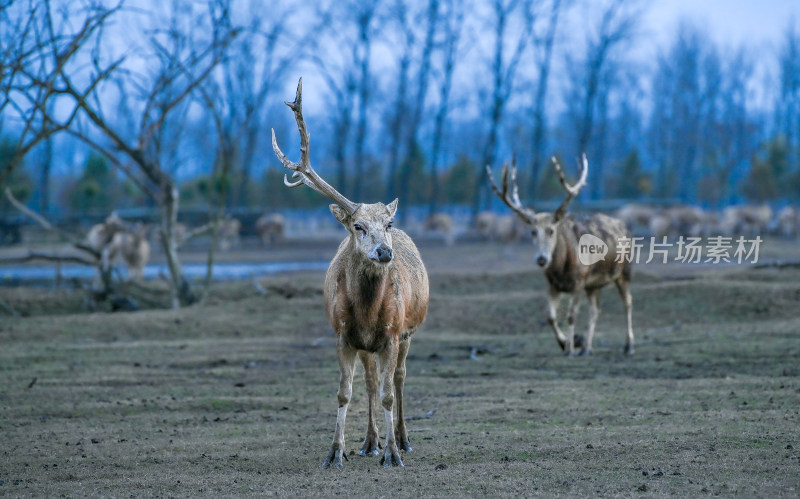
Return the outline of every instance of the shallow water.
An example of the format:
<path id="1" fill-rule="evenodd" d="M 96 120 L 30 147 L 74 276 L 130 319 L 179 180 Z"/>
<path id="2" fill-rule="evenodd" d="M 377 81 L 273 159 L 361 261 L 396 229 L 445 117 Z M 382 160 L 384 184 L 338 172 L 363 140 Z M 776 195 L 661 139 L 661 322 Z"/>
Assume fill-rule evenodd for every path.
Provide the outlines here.
<path id="1" fill-rule="evenodd" d="M 240 280 L 286 272 L 299 271 L 325 270 L 329 262 L 283 262 L 261 263 L 214 263 L 213 280 Z M 0 269 L 0 285 L 11 283 L 48 280 L 56 278 L 56 266 L 44 266 L 6 267 Z M 62 279 L 90 279 L 94 277 L 96 271 L 92 267 L 77 265 L 61 265 L 60 274 Z M 188 278 L 203 278 L 206 273 L 206 265 L 197 263 L 183 264 L 184 275 Z M 162 274 L 168 274 L 167 265 L 147 265 L 144 272 L 145 279 L 152 279 L 157 278 Z M 121 273 L 125 274 L 125 268 L 118 267 Z"/>

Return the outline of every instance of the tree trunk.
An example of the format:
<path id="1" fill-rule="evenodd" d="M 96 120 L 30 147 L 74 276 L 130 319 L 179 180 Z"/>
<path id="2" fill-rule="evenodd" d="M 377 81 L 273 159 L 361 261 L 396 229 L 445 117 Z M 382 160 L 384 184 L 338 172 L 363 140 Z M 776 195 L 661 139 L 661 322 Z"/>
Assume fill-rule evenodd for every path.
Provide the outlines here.
<path id="1" fill-rule="evenodd" d="M 174 229 L 177 222 L 177 216 L 179 208 L 179 190 L 171 181 L 166 185 L 162 187 L 163 197 L 161 207 L 161 239 L 169 273 L 169 279 L 171 298 L 171 305 L 174 310 L 183 305 L 190 305 L 196 301 L 189 284 L 183 277 L 181 265 L 178 254 L 178 245 Z"/>
<path id="2" fill-rule="evenodd" d="M 608 88 L 598 94 L 597 102 L 599 117 L 599 124 L 596 136 L 596 141 L 595 154 L 593 161 L 595 167 L 593 168 L 594 180 L 590 184 L 590 198 L 594 200 L 600 199 L 604 195 L 604 190 L 607 137 L 608 113 Z"/>
<path id="3" fill-rule="evenodd" d="M 244 145 L 242 148 L 242 153 L 237 155 L 241 169 L 241 177 L 235 202 L 239 206 L 250 206 L 249 191 L 248 191 L 251 181 L 251 176 L 252 170 L 260 126 L 259 118 L 255 116 L 255 113 L 249 113 L 245 121 L 247 123 L 244 140 Z M 229 199 L 233 196 L 228 196 Z"/>
<path id="4" fill-rule="evenodd" d="M 39 199 L 39 212 L 44 215 L 47 216 L 50 204 L 50 182 L 52 163 L 53 146 L 52 139 L 45 140 L 44 149 L 44 154 L 42 162 L 39 183 L 40 196 Z"/>
<path id="5" fill-rule="evenodd" d="M 428 8 L 426 36 L 417 80 L 417 92 L 408 131 L 406 154 L 410 155 L 413 148 L 417 146 L 417 134 L 424 109 L 425 99 L 427 92 L 430 68 L 431 55 L 434 48 L 434 39 L 437 23 L 439 7 L 438 0 L 429 0 Z M 399 197 L 404 203 L 410 199 L 409 188 L 411 168 L 406 168 L 401 173 Z M 405 218 L 406 210 L 402 210 L 401 219 Z"/>
<path id="6" fill-rule="evenodd" d="M 440 90 L 439 108 L 436 115 L 432 150 L 431 173 L 431 196 L 429 208 L 429 214 L 433 214 L 437 211 L 440 187 L 438 173 L 438 165 L 444 130 L 445 120 L 448 112 L 450 92 L 453 72 L 455 64 L 455 57 L 456 47 L 458 43 L 458 35 L 452 35 L 455 37 L 448 43 L 444 73 L 444 80 Z"/>
<path id="7" fill-rule="evenodd" d="M 359 62 L 360 66 L 358 119 L 356 127 L 354 177 L 352 198 L 357 199 L 362 199 L 361 187 L 362 188 L 365 157 L 364 152 L 367 129 L 367 112 L 370 94 L 370 61 L 371 49 L 370 26 L 374 10 L 368 10 L 359 18 L 359 39 L 358 46 L 360 54 Z"/>
<path id="8" fill-rule="evenodd" d="M 560 0 L 554 0 L 547 32 L 545 36 L 542 59 L 539 68 L 539 76 L 535 96 L 533 118 L 534 125 L 532 143 L 532 163 L 531 176 L 529 182 L 529 193 L 535 200 L 537 192 L 541 167 L 543 163 L 544 134 L 546 127 L 546 99 L 554 42 L 560 10 Z"/>
<path id="9" fill-rule="evenodd" d="M 386 200 L 392 200 L 397 194 L 396 183 L 400 151 L 400 146 L 404 121 L 406 113 L 406 100 L 408 73 L 408 68 L 410 64 L 410 51 L 412 44 L 408 43 L 406 52 L 401 59 L 398 78 L 398 92 L 394 115 L 391 122 L 390 131 L 389 170 L 387 181 Z"/>

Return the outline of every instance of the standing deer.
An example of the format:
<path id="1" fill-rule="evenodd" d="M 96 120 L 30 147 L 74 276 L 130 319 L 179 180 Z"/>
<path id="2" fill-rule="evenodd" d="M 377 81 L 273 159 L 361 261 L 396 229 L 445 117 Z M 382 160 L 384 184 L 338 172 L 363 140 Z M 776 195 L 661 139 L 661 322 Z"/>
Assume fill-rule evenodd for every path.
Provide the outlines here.
<path id="1" fill-rule="evenodd" d="M 433 233 L 437 233 L 441 235 L 444 241 L 447 246 L 452 246 L 455 240 L 455 236 L 454 231 L 452 217 L 445 213 L 433 213 L 426 218 L 424 222 L 424 227 L 426 231 Z"/>
<path id="2" fill-rule="evenodd" d="M 273 129 L 272 142 L 274 152 L 285 168 L 292 170 L 293 183 L 284 177 L 285 186 L 294 187 L 304 184 L 332 200 L 330 211 L 349 233 L 340 245 L 326 273 L 324 292 L 327 317 L 335 332 L 340 375 L 337 422 L 332 447 L 322 466 L 342 468 L 342 457 L 346 458 L 344 431 L 346 414 L 351 397 L 356 355 L 364 366 L 368 400 L 368 423 L 366 437 L 360 455 L 378 455 L 379 445 L 376 416 L 379 367 L 380 371 L 380 401 L 384 411 L 386 430 L 385 448 L 380 462 L 386 466 L 404 466 L 397 448 L 411 452 L 403 412 L 403 388 L 406 371 L 405 364 L 411 336 L 426 317 L 429 293 L 427 272 L 415 245 L 403 231 L 392 227 L 398 202 L 366 204 L 352 202 L 324 181 L 311 166 L 309 156 L 309 138 L 302 112 L 302 79 L 299 80 L 294 103 L 285 102 L 294 113 L 300 135 L 300 163 L 291 162 L 279 149 Z M 397 404 L 397 426 L 393 421 L 393 408 Z"/>
<path id="3" fill-rule="evenodd" d="M 651 235 L 653 232 L 653 219 L 658 216 L 658 211 L 652 206 L 636 203 L 629 203 L 624 205 L 615 212 L 615 217 L 624 222 L 631 232 L 638 235 Z M 662 221 L 666 222 L 666 218 Z"/>
<path id="4" fill-rule="evenodd" d="M 582 160 L 580 179 L 570 187 L 559 164 L 553 157 L 553 162 L 561 184 L 567 190 L 567 196 L 554 213 L 536 213 L 531 209 L 523 206 L 519 199 L 516 181 L 516 161 L 510 168 L 505 163 L 502 174 L 502 190 L 495 184 L 490 167 L 486 167 L 489 183 L 496 195 L 530 227 L 536 252 L 536 263 L 542 268 L 549 284 L 548 303 L 548 321 L 553 329 L 558 343 L 567 356 L 575 353 L 574 321 L 578 309 L 580 292 L 585 290 L 590 306 L 588 333 L 579 355 L 591 354 L 594 329 L 599 312 L 598 297 L 600 289 L 610 283 L 614 282 L 624 302 L 627 319 L 627 338 L 624 351 L 627 355 L 634 352 L 634 340 L 632 328 L 632 300 L 629 288 L 631 273 L 631 262 L 623 258 L 621 263 L 616 261 L 618 239 L 630 237 L 623 221 L 601 214 L 596 214 L 589 217 L 575 217 L 567 213 L 568 205 L 586 183 L 588 164 L 585 155 Z M 603 241 L 608 250 L 602 259 L 591 265 L 585 265 L 579 258 L 579 239 L 585 234 L 589 234 Z M 569 305 L 567 318 L 568 332 L 565 336 L 557 324 L 557 311 L 562 292 L 569 295 Z"/>
<path id="5" fill-rule="evenodd" d="M 218 247 L 220 251 L 227 252 L 232 248 L 240 246 L 240 237 L 241 223 L 237 218 L 227 217 L 224 220 L 220 221 L 218 229 Z"/>
<path id="6" fill-rule="evenodd" d="M 126 230 L 126 225 L 114 210 L 103 222 L 93 225 L 88 232 L 86 236 L 86 244 L 101 254 L 101 265 L 103 269 L 107 269 L 110 263 L 108 248 L 116 233 Z"/>
<path id="7" fill-rule="evenodd" d="M 284 236 L 286 222 L 284 216 L 278 213 L 271 214 L 265 214 L 258 218 L 256 222 L 256 230 L 264 246 L 271 246 L 283 240 Z"/>
<path id="8" fill-rule="evenodd" d="M 495 214 L 488 211 L 477 213 L 474 223 L 475 229 L 480 239 L 486 241 L 491 241 L 495 235 L 495 227 L 497 223 L 497 218 Z"/>
<path id="9" fill-rule="evenodd" d="M 108 259 L 113 262 L 117 257 L 121 257 L 129 271 L 128 280 L 139 281 L 143 280 L 144 276 L 144 271 L 150 256 L 150 246 L 146 236 L 146 227 L 138 222 L 136 225 L 129 230 L 123 230 L 116 232 L 108 246 Z"/>
<path id="10" fill-rule="evenodd" d="M 798 232 L 800 232 L 800 210 L 793 206 L 789 205 L 780 210 L 777 216 L 777 226 L 781 235 L 788 238 L 793 238 L 797 236 Z"/>

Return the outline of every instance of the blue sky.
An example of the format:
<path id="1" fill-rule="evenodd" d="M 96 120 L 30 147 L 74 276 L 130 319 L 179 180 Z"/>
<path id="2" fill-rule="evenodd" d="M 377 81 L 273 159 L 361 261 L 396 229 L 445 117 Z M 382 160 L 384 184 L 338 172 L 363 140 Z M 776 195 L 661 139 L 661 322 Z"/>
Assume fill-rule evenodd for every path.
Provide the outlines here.
<path id="1" fill-rule="evenodd" d="M 796 23 L 800 17 L 800 0 L 651 0 L 645 15 L 645 23 L 653 32 L 661 43 L 674 32 L 675 27 L 682 16 L 692 19 L 701 25 L 707 25 L 713 39 L 725 45 L 737 45 L 743 42 L 751 43 L 757 46 L 775 46 L 786 28 L 788 22 L 793 19 Z"/>

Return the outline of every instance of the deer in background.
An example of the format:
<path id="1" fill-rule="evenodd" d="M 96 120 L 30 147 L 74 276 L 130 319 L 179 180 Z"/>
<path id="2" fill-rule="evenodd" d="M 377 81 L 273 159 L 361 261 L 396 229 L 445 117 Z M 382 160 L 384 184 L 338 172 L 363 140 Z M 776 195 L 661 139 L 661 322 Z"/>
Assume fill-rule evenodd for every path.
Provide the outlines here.
<path id="1" fill-rule="evenodd" d="M 87 233 L 86 238 L 86 244 L 98 252 L 101 256 L 101 265 L 103 269 L 108 269 L 110 264 L 109 251 L 109 246 L 115 235 L 119 232 L 126 230 L 126 225 L 114 210 L 103 222 L 93 225 Z"/>
<path id="2" fill-rule="evenodd" d="M 219 222 L 218 232 L 217 236 L 218 240 L 218 247 L 220 251 L 226 252 L 234 247 L 238 247 L 241 241 L 240 237 L 241 223 L 238 219 L 229 216 Z"/>
<path id="3" fill-rule="evenodd" d="M 274 213 L 272 214 L 265 214 L 258 218 L 255 225 L 258 234 L 261 241 L 264 246 L 271 246 L 282 241 L 284 237 L 286 223 L 284 216 L 278 213 Z"/>
<path id="4" fill-rule="evenodd" d="M 405 363 L 411 336 L 424 320 L 427 312 L 429 289 L 427 272 L 415 244 L 403 231 L 392 227 L 399 202 L 367 204 L 353 203 L 323 180 L 311 166 L 309 156 L 309 138 L 302 112 L 302 79 L 299 80 L 294 103 L 285 102 L 294 113 L 300 135 L 300 160 L 298 164 L 289 160 L 278 147 L 273 128 L 272 143 L 274 152 L 285 168 L 293 171 L 291 182 L 284 176 L 284 183 L 289 187 L 296 187 L 304 184 L 332 200 L 330 211 L 348 232 L 327 270 L 324 288 L 324 297 L 328 319 L 335 332 L 340 374 L 337 421 L 332 447 L 322 466 L 342 468 L 342 458 L 346 457 L 344 431 L 347 411 L 351 397 L 356 355 L 364 366 L 368 400 L 368 427 L 361 455 L 378 455 L 380 446 L 376 421 L 378 382 L 380 378 L 380 403 L 383 408 L 386 428 L 385 448 L 380 462 L 386 466 L 403 466 L 398 449 L 411 452 L 403 412 L 403 390 L 406 371 Z M 397 404 L 397 426 L 393 421 L 393 409 Z"/>
<path id="5" fill-rule="evenodd" d="M 116 232 L 108 246 L 108 258 L 112 263 L 118 255 L 125 264 L 128 270 L 128 280 L 141 281 L 144 277 L 144 271 L 150 256 L 150 245 L 147 239 L 147 229 L 143 224 L 138 223 L 129 230 L 125 230 Z"/>
<path id="6" fill-rule="evenodd" d="M 516 161 L 512 161 L 512 166 L 504 165 L 502 173 L 502 190 L 495 184 L 490 167 L 486 166 L 489 183 L 496 195 L 530 227 L 535 249 L 535 261 L 542 269 L 549 284 L 548 297 L 548 321 L 553 329 L 558 343 L 566 355 L 573 355 L 575 351 L 574 323 L 579 304 L 579 293 L 586 292 L 590 307 L 588 332 L 579 355 L 589 355 L 592 349 L 592 340 L 599 311 L 598 296 L 600 289 L 613 281 L 623 299 L 627 321 L 627 336 L 624 352 L 631 355 L 634 350 L 634 340 L 632 328 L 632 299 L 629 289 L 631 274 L 631 262 L 624 258 L 617 263 L 617 243 L 619 238 L 630 238 L 624 223 L 617 219 L 601 214 L 584 217 L 575 217 L 567 212 L 568 205 L 586 184 L 588 162 L 583 155 L 579 180 L 570 186 L 559 163 L 553 157 L 553 163 L 561 184 L 567 192 L 567 196 L 554 213 L 537 213 L 520 202 L 516 180 Z M 601 240 L 609 248 L 603 258 L 589 266 L 582 263 L 579 257 L 579 239 L 585 234 L 590 234 Z M 557 320 L 557 312 L 562 294 L 568 294 L 567 335 L 560 330 Z"/>
<path id="7" fill-rule="evenodd" d="M 784 207 L 778 214 L 776 222 L 779 232 L 783 237 L 790 238 L 796 237 L 800 231 L 800 210 L 792 205 Z"/>
<path id="8" fill-rule="evenodd" d="M 150 246 L 147 240 L 147 227 L 139 223 L 134 226 L 129 225 L 118 216 L 116 212 L 112 212 L 103 223 L 96 224 L 91 227 L 86 236 L 86 243 L 100 254 L 100 273 L 109 271 L 111 266 L 117 258 L 121 257 L 129 272 L 128 278 L 139 281 L 143 278 L 143 272 L 150 255 Z M 99 275 L 97 281 L 101 280 Z"/>
<path id="9" fill-rule="evenodd" d="M 426 218 L 424 222 L 424 230 L 431 233 L 437 233 L 441 235 L 446 246 L 452 246 L 455 241 L 455 236 L 452 217 L 450 215 L 443 213 L 433 213 Z"/>

